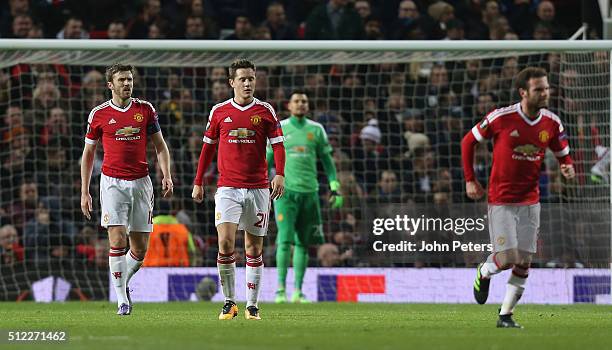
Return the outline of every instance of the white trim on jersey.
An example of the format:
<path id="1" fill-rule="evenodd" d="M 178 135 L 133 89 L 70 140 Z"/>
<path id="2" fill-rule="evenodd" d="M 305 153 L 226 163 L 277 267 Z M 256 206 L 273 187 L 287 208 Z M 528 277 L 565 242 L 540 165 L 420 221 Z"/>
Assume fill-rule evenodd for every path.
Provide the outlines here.
<path id="1" fill-rule="evenodd" d="M 120 112 L 126 112 L 131 107 L 133 100 L 133 98 L 130 98 L 130 100 L 129 104 L 125 107 L 121 108 L 121 107 L 115 105 L 112 101 L 112 99 L 108 101 L 110 106 L 114 109 Z"/>
<path id="2" fill-rule="evenodd" d="M 146 104 L 150 107 L 154 114 L 157 114 L 156 110 L 152 104 L 153 103 L 148 102 L 148 101 L 137 98 L 133 98 L 132 100 L 134 100 L 138 103 L 141 103 Z"/>
<path id="3" fill-rule="evenodd" d="M 540 110 L 538 113 L 538 115 L 536 119 L 532 120 L 527 117 L 522 110 L 520 103 L 517 103 L 517 108 L 519 115 L 523 118 L 525 122 L 531 126 L 533 126 L 537 124 L 542 118 L 542 114 Z"/>
<path id="4" fill-rule="evenodd" d="M 556 152 L 553 154 L 557 157 L 563 157 L 569 154 L 570 152 L 570 147 L 568 146 L 567 146 L 560 151 Z"/>
<path id="5" fill-rule="evenodd" d="M 210 137 L 204 136 L 203 138 L 203 142 L 205 142 L 209 144 L 215 144 L 219 141 L 218 140 L 214 140 L 209 138 Z"/>
<path id="6" fill-rule="evenodd" d="M 260 105 L 264 106 L 265 108 L 269 110 L 273 117 L 275 121 L 278 121 L 274 109 L 269 103 L 255 99 L 255 102 Z"/>
<path id="7" fill-rule="evenodd" d="M 491 112 L 486 116 L 486 120 L 488 121 L 489 125 L 495 120 L 500 117 L 513 113 L 516 113 L 516 104 L 512 105 L 498 109 L 495 110 Z"/>
<path id="8" fill-rule="evenodd" d="M 558 124 L 559 124 L 559 132 L 563 132 L 564 130 L 564 128 L 561 121 L 559 117 L 551 111 L 550 111 L 546 109 L 541 109 L 540 111 L 540 115 L 550 118 Z"/>
<path id="9" fill-rule="evenodd" d="M 88 118 L 88 123 L 91 123 L 93 120 L 94 115 L 97 111 L 107 107 L 109 102 L 110 101 L 107 101 L 95 107 L 91 110 L 89 115 Z"/>
<path id="10" fill-rule="evenodd" d="M 471 131 L 472 131 L 473 136 L 475 137 L 478 142 L 482 142 L 484 141 L 484 137 L 481 134 L 478 129 L 478 126 L 474 126 Z"/>
<path id="11" fill-rule="evenodd" d="M 279 143 L 284 141 L 284 137 L 282 136 L 277 136 L 279 137 L 270 138 L 269 140 L 270 144 L 274 144 Z"/>
<path id="12" fill-rule="evenodd" d="M 315 121 L 306 118 L 306 123 L 320 128 L 321 129 L 324 140 L 328 140 L 328 137 L 324 127 L 323 126 L 323 125 Z"/>
<path id="13" fill-rule="evenodd" d="M 235 102 L 233 98 L 231 98 L 230 101 L 232 105 L 232 106 L 241 111 L 245 111 L 252 107 L 254 105 L 255 105 L 257 99 L 253 97 L 253 101 L 247 105 L 243 106 L 241 106 Z"/>
<path id="14" fill-rule="evenodd" d="M 85 136 L 84 142 L 85 140 L 85 143 L 92 145 L 93 145 L 97 144 L 97 140 L 93 140 L 86 137 Z"/>

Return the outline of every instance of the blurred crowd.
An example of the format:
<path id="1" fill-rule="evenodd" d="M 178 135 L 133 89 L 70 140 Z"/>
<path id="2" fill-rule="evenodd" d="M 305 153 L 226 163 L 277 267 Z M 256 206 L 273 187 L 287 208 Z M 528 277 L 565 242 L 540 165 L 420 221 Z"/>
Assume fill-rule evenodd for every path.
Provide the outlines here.
<path id="1" fill-rule="evenodd" d="M 4 38 L 109 39 L 213 39 L 236 40 L 281 40 L 298 39 L 321 40 L 337 39 L 342 40 L 418 40 L 422 39 L 441 40 L 479 39 L 483 40 L 566 39 L 582 25 L 580 1 L 554 0 L 297 0 L 147 0 L 133 1 L 111 0 L 7 0 L 2 7 L 0 22 L 0 36 Z M 600 37 L 601 23 L 587 33 L 592 38 Z"/>
<path id="2" fill-rule="evenodd" d="M 551 108 L 565 121 L 579 175 L 577 187 L 563 185 L 554 157 L 549 156 L 544 163 L 540 184 L 542 203 L 604 199 L 603 185 L 590 179 L 591 168 L 599 159 L 594 149 L 606 146 L 607 131 L 609 60 L 607 51 L 569 54 L 550 53 L 492 58 L 435 59 L 418 63 L 348 64 L 258 67 L 256 97 L 272 103 L 281 118 L 287 117 L 286 101 L 296 88 L 308 93 L 312 118 L 324 125 L 333 148 L 345 205 L 339 212 L 327 208 L 327 186 L 322 175 L 321 197 L 327 243 L 310 251 L 312 266 L 464 266 L 474 264 L 480 257 L 464 255 L 447 258 L 425 255 L 398 262 L 372 257 L 368 210 L 398 203 L 447 205 L 470 202 L 464 193 L 459 144 L 465 132 L 490 111 L 517 101 L 512 82 L 518 71 L 530 64 L 547 69 L 551 85 Z M 169 1 L 149 0 L 134 8 L 123 1 L 9 1 L 1 19 L 2 37 L 112 38 L 206 38 L 251 39 L 264 32 L 268 39 L 392 38 L 397 39 L 482 39 L 566 37 L 568 25 L 553 25 L 557 20 L 553 1 L 323 1 Z M 95 207 L 94 222 L 86 222 L 80 211 L 80 160 L 88 111 L 110 98 L 101 67 L 55 64 L 38 65 L 16 64 L 0 72 L 0 267 L 22 262 L 71 264 L 76 261 L 106 271 L 109 240 L 98 224 L 99 212 Z M 196 251 L 189 265 L 214 266 L 217 252 L 213 216 L 216 175 L 215 165 L 206 173 L 207 200 L 198 207 L 189 199 L 208 112 L 213 105 L 232 97 L 225 66 L 206 68 L 145 67 L 138 70 L 134 95 L 152 102 L 159 112 L 161 127 L 172 153 L 176 192 L 173 200 L 162 200 L 157 192 L 156 214 L 173 215 L 191 231 Z M 580 238 L 552 239 L 540 243 L 549 250 L 538 262 L 554 261 L 561 266 L 598 264 L 599 237 L 584 235 Z M 488 147 L 478 147 L 475 166 L 480 181 L 486 184 L 491 161 Z M 275 229 L 272 224 L 265 252 L 266 265 L 273 266 Z M 99 146 L 94 169 L 91 193 L 97 192 L 103 152 Z M 154 185 L 162 182 L 152 146 L 148 161 Z M 91 13 L 121 14 L 122 18 L 89 17 Z"/>

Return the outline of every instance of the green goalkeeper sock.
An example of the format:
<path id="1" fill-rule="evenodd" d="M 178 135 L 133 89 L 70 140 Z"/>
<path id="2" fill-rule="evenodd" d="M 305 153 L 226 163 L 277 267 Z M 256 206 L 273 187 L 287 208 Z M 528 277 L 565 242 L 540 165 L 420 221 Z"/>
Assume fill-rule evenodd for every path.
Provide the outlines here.
<path id="1" fill-rule="evenodd" d="M 308 253 L 307 248 L 301 245 L 295 245 L 294 250 L 293 263 L 295 278 L 294 289 L 301 291 L 305 273 L 308 263 Z"/>
<path id="2" fill-rule="evenodd" d="M 287 272 L 290 260 L 291 248 L 290 243 L 280 243 L 277 245 L 276 256 L 276 262 L 278 274 L 278 289 L 285 289 Z"/>

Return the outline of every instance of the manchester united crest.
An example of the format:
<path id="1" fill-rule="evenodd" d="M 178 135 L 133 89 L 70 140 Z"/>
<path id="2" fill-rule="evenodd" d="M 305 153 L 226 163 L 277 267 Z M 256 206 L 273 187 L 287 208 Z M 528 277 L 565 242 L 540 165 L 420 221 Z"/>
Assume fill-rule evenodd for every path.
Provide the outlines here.
<path id="1" fill-rule="evenodd" d="M 251 122 L 253 126 L 256 126 L 260 124 L 262 119 L 259 115 L 254 115 L 250 117 Z"/>
<path id="2" fill-rule="evenodd" d="M 308 142 L 309 141 L 313 141 L 314 139 L 314 134 L 312 132 L 308 132 L 307 135 Z"/>
<path id="3" fill-rule="evenodd" d="M 107 224 L 109 223 L 109 214 L 104 214 L 103 219 L 104 223 Z"/>
<path id="4" fill-rule="evenodd" d="M 549 133 L 545 130 L 541 130 L 539 134 L 539 139 L 542 143 L 546 143 L 549 139 L 550 137 Z"/>
<path id="5" fill-rule="evenodd" d="M 134 114 L 134 117 L 133 117 L 136 122 L 142 122 L 144 120 L 144 116 L 140 113 L 138 113 Z"/>

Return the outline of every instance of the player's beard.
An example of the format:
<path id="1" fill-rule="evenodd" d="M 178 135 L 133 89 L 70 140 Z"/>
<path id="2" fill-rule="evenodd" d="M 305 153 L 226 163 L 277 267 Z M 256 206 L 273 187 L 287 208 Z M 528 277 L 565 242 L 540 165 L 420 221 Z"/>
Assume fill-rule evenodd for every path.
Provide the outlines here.
<path id="1" fill-rule="evenodd" d="M 126 90 L 123 88 L 122 88 L 117 91 L 115 91 L 116 95 L 120 97 L 121 100 L 126 100 L 130 98 L 132 94 L 132 89 Z"/>

